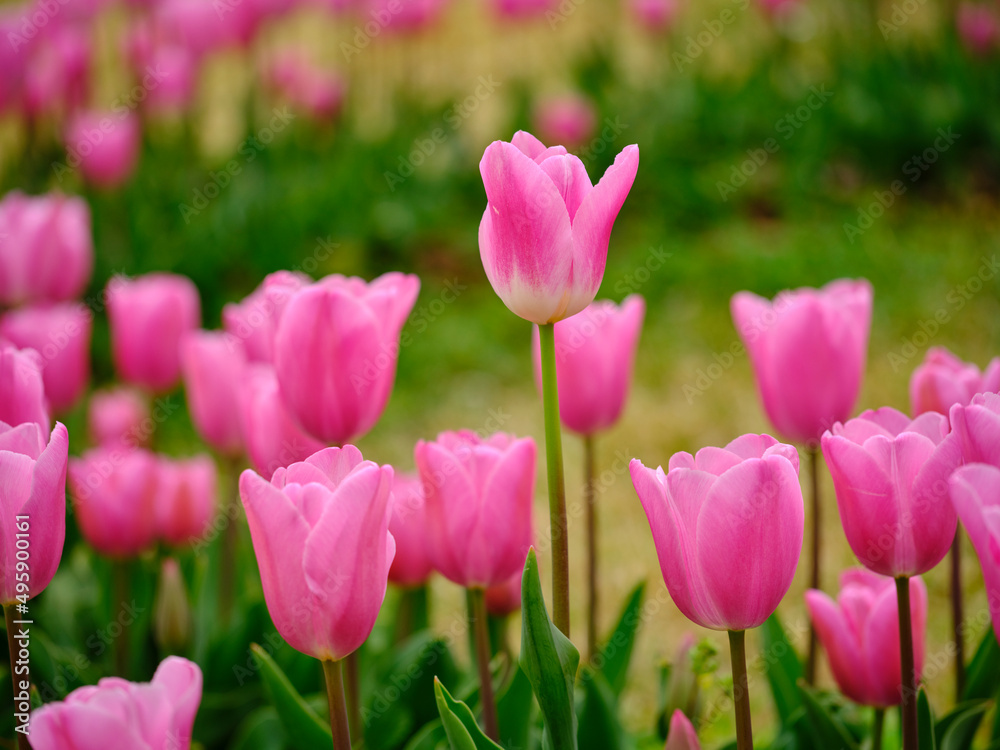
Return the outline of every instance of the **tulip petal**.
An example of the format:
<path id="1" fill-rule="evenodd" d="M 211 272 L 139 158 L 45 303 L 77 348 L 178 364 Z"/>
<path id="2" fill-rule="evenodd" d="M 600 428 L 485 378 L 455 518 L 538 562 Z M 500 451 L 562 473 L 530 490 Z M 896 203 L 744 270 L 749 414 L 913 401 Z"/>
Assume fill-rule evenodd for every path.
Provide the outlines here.
<path id="1" fill-rule="evenodd" d="M 550 177 L 560 193 L 565 203 L 571 222 L 575 216 L 580 206 L 593 187 L 585 167 L 579 158 L 571 154 L 552 156 L 539 163 L 541 169 Z"/>
<path id="2" fill-rule="evenodd" d="M 853 701 L 866 704 L 870 701 L 871 696 L 866 679 L 867 673 L 857 635 L 845 619 L 841 611 L 829 596 L 818 590 L 811 589 L 805 592 L 805 601 L 811 619 L 819 639 L 827 653 L 829 664 L 838 685 L 844 694 Z"/>
<path id="3" fill-rule="evenodd" d="M 477 583 L 485 587 L 501 585 L 523 568 L 523 561 L 519 555 L 506 554 L 510 549 L 523 548 L 525 555 L 532 542 L 532 504 L 535 474 L 536 448 L 534 441 L 528 438 L 517 441 L 492 462 L 489 473 L 482 481 L 481 500 L 482 510 L 470 538 L 469 555 L 464 569 L 471 572 L 470 583 Z"/>
<path id="4" fill-rule="evenodd" d="M 65 506 L 68 453 L 68 433 L 66 427 L 57 422 L 51 434 L 49 444 L 35 463 L 30 497 L 21 510 L 23 514 L 29 516 L 32 553 L 31 580 L 31 595 L 35 596 L 47 586 L 57 570 L 62 554 L 65 535 Z"/>

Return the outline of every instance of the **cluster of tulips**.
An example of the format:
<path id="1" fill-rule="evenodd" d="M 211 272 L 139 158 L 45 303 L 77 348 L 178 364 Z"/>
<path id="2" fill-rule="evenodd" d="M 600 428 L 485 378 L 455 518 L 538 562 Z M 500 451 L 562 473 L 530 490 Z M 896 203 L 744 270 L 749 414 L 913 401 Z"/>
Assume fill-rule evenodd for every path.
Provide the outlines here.
<path id="1" fill-rule="evenodd" d="M 596 652 L 594 438 L 618 421 L 625 403 L 645 308 L 642 297 L 594 302 L 603 277 L 612 228 L 638 171 L 639 149 L 628 145 L 595 186 L 579 158 L 520 132 L 487 148 L 480 165 L 487 201 L 478 236 L 483 268 L 495 292 L 513 313 L 534 324 L 534 360 L 544 410 L 553 602 L 551 619 L 541 599 L 531 514 L 536 476 L 536 444 L 531 438 L 456 429 L 414 446 L 415 475 L 365 459 L 353 443 L 377 424 L 393 387 L 401 333 L 419 292 L 418 278 L 392 271 L 370 282 L 334 275 L 316 281 L 288 271 L 271 275 L 245 300 L 225 307 L 223 331 L 201 331 L 198 292 L 186 278 L 164 274 L 112 279 L 98 302 L 107 308 L 115 369 L 126 386 L 91 397 L 92 449 L 70 462 L 66 429 L 50 416 L 70 407 L 86 389 L 91 308 L 70 301 L 85 286 L 94 262 L 86 208 L 73 198 L 8 195 L 0 205 L 0 226 L 9 236 L 0 249 L 0 386 L 0 499 L 3 511 L 2 599 L 11 636 L 15 609 L 43 591 L 57 571 L 65 535 L 67 463 L 74 514 L 83 537 L 99 553 L 122 562 L 159 544 L 182 549 L 206 534 L 216 512 L 215 464 L 206 456 L 183 461 L 158 456 L 147 447 L 155 425 L 149 401 L 183 380 L 193 425 L 231 468 L 250 460 L 238 484 L 268 610 L 279 633 L 292 647 L 323 662 L 334 748 L 349 748 L 358 708 L 350 661 L 374 628 L 390 582 L 409 589 L 424 585 L 434 570 L 467 591 L 480 683 L 480 726 L 471 710 L 438 685 L 437 703 L 452 748 L 496 747 L 503 730 L 496 712 L 486 611 L 506 614 L 523 605 L 520 663 L 541 710 L 548 743 L 557 750 L 577 747 L 573 691 L 580 654 L 570 641 L 569 555 L 560 425 L 584 437 L 588 470 L 589 655 Z M 765 411 L 779 434 L 806 447 L 813 473 L 813 585 L 805 601 L 839 687 L 850 700 L 876 708 L 878 748 L 884 709 L 902 704 L 903 750 L 917 749 L 917 699 L 927 620 L 927 594 L 920 577 L 958 547 L 959 517 L 980 558 L 995 629 L 1000 630 L 1000 358 L 983 372 L 935 348 L 911 378 L 913 418 L 886 406 L 851 418 L 864 370 L 873 299 L 868 282 L 840 280 L 825 287 L 784 292 L 771 301 L 743 291 L 732 299 L 733 320 L 749 354 Z M 752 748 L 744 631 L 764 625 L 789 590 L 803 544 L 805 514 L 797 448 L 767 435 L 747 434 L 725 445 L 671 455 L 666 470 L 631 461 L 630 476 L 649 521 L 665 584 L 677 608 L 695 624 L 730 633 L 738 750 Z M 201 670 L 188 660 L 169 656 L 146 685 L 111 676 L 33 711 L 27 730 L 35 750 L 93 747 L 188 748 L 202 687 Z M 820 590 L 817 473 L 820 452 L 830 468 L 845 534 L 862 567 L 843 572 L 837 602 Z M 692 720 L 679 711 L 671 716 L 668 749 L 700 747 Z M 28 582 L 17 574 L 15 518 L 31 521 Z M 160 587 L 178 579 L 177 564 L 166 555 Z M 234 573 L 223 566 L 220 592 L 230 597 Z"/>

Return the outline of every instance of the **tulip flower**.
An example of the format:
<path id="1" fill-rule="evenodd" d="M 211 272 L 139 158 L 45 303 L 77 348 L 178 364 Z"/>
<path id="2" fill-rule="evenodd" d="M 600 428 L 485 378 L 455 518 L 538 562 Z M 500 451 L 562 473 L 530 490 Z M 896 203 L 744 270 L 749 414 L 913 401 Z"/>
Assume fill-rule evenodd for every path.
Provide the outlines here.
<path id="1" fill-rule="evenodd" d="M 256 362 L 274 362 L 274 341 L 281 317 L 288 302 L 295 293 L 309 284 L 311 280 L 303 274 L 286 271 L 278 271 L 267 276 L 257 289 L 239 303 L 229 303 L 224 307 L 222 315 L 224 328 L 230 335 L 243 342 L 248 360 Z"/>
<path id="2" fill-rule="evenodd" d="M 275 340 L 275 366 L 283 399 L 294 418 L 311 435 L 327 443 L 342 444 L 366 434 L 381 416 L 393 387 L 400 344 L 400 333 L 420 290 L 418 277 L 392 272 L 367 283 L 360 279 L 331 275 L 297 293 L 285 307 Z"/>
<path id="3" fill-rule="evenodd" d="M 900 703 L 901 674 L 897 599 L 893 579 L 872 572 L 864 568 L 851 568 L 840 575 L 841 589 L 836 601 L 820 590 L 810 589 L 805 594 L 807 609 L 827 653 L 834 678 L 843 694 L 856 703 L 883 709 Z M 915 668 L 918 679 L 922 670 L 926 633 L 927 611 L 927 591 L 921 577 L 909 578 L 911 617 L 914 634 Z"/>
<path id="4" fill-rule="evenodd" d="M 88 412 L 88 428 L 90 437 L 93 443 L 99 446 L 123 448 L 140 447 L 146 444 L 152 431 L 152 425 L 148 404 L 142 395 L 133 389 L 126 387 L 118 387 L 96 392 L 91 396 Z"/>
<path id="5" fill-rule="evenodd" d="M 361 646 L 372 630 L 387 591 L 388 573 L 395 554 L 395 541 L 388 529 L 393 468 L 365 461 L 357 447 L 327 448 L 300 462 L 276 470 L 270 482 L 248 469 L 240 478 L 240 490 L 261 575 L 265 601 L 278 632 L 294 648 L 323 661 L 331 708 L 331 723 L 335 747 L 351 747 L 343 689 L 342 660 Z"/>
<path id="6" fill-rule="evenodd" d="M 58 412 L 67 411 L 74 405 L 86 388 L 90 367 L 90 345 L 93 316 L 84 306 L 77 303 L 45 304 L 13 310 L 0 317 L 0 338 L 5 338 L 18 347 L 36 349 L 42 360 L 42 376 L 46 398 L 52 409 Z"/>
<path id="7" fill-rule="evenodd" d="M 90 90 L 89 72 L 91 61 L 91 43 L 88 31 L 71 24 L 59 24 L 49 29 L 32 44 L 28 53 L 30 57 L 23 80 L 23 106 L 26 114 L 34 120 L 48 116 L 63 117 L 86 102 Z"/>
<path id="8" fill-rule="evenodd" d="M 489 614 L 495 617 L 506 617 L 521 609 L 521 585 L 523 577 L 521 573 L 517 573 L 503 583 L 487 588 L 485 592 L 486 608 Z"/>
<path id="9" fill-rule="evenodd" d="M 118 372 L 126 382 L 156 391 L 167 391 L 177 383 L 181 373 L 180 343 L 185 334 L 198 328 L 200 320 L 200 303 L 197 290 L 189 278 L 165 273 L 152 273 L 132 279 L 113 279 L 108 284 L 107 302 L 113 357 Z"/>
<path id="10" fill-rule="evenodd" d="M 992 393 L 984 393 L 974 396 L 968 406 L 956 405 L 951 408 L 950 421 L 954 437 L 960 448 L 965 463 L 987 463 L 1000 467 L 1000 394 Z"/>
<path id="11" fill-rule="evenodd" d="M 968 2 L 961 2 L 958 7 L 956 25 L 959 37 L 968 50 L 979 56 L 985 56 L 995 48 L 1000 37 L 1000 19 L 995 8 L 991 4 L 983 2 L 976 3 Z"/>
<path id="12" fill-rule="evenodd" d="M 79 167 L 85 181 L 100 188 L 112 189 L 120 186 L 131 177 L 139 157 L 141 142 L 141 126 L 138 117 L 127 110 L 123 112 L 80 112 L 70 120 L 65 136 L 68 165 L 73 168 Z"/>
<path id="13" fill-rule="evenodd" d="M 538 16 L 543 16 L 557 4 L 552 0 L 493 0 L 493 7 L 496 13 L 502 18 L 509 20 L 523 19 Z"/>
<path id="14" fill-rule="evenodd" d="M 50 431 L 50 421 L 42 374 L 44 363 L 36 351 L 32 349 L 19 349 L 0 340 L 0 421 L 14 427 L 23 423 L 35 423 L 44 435 Z"/>
<path id="15" fill-rule="evenodd" d="M 365 10 L 364 17 L 375 19 L 379 25 L 389 31 L 405 33 L 413 33 L 427 28 L 440 18 L 449 0 L 371 0 L 360 0 L 359 5 Z"/>
<path id="16" fill-rule="evenodd" d="M 603 277 L 612 227 L 636 176 L 639 154 L 637 145 L 626 146 L 598 184 L 593 187 L 582 161 L 561 146 L 548 147 L 529 133 L 518 131 L 510 143 L 495 140 L 486 150 L 479 166 L 488 200 L 479 231 L 480 256 L 487 276 L 495 291 L 512 313 L 543 326 L 577 314 L 593 301 Z"/>
<path id="17" fill-rule="evenodd" d="M 0 251 L 0 305 L 14 306 L 37 301 L 61 301 L 71 299 L 82 293 L 93 271 L 94 258 L 89 207 L 81 197 L 64 197 L 57 193 L 40 196 L 28 196 L 14 190 L 0 200 Z"/>
<path id="18" fill-rule="evenodd" d="M 650 31 L 659 32 L 671 27 L 680 9 L 678 0 L 631 0 L 630 6 L 633 16 Z"/>
<path id="19" fill-rule="evenodd" d="M 222 454 L 230 456 L 239 455 L 243 447 L 239 386 L 247 362 L 242 343 L 227 333 L 207 331 L 195 331 L 185 334 L 181 340 L 181 363 L 192 421 L 203 439 Z"/>
<path id="20" fill-rule="evenodd" d="M 335 118 L 342 107 L 346 91 L 346 81 L 340 77 L 310 63 L 306 60 L 293 54 L 287 54 L 277 59 L 265 73 L 265 77 L 273 89 L 292 105 L 296 111 L 304 111 L 315 120 L 326 121 Z"/>
<path id="21" fill-rule="evenodd" d="M 983 373 L 973 364 L 964 362 L 944 347 L 934 347 L 928 350 L 923 363 L 914 370 L 910 382 L 911 409 L 914 417 L 929 410 L 947 415 L 954 404 L 968 405 L 973 396 L 980 393 L 1000 391 L 1000 357 L 994 358 Z"/>
<path id="22" fill-rule="evenodd" d="M 117 677 L 102 678 L 96 686 L 84 686 L 74 691 L 63 701 L 46 704 L 33 712 L 30 724 L 30 737 L 33 750 L 75 750 L 94 747 L 160 750 L 190 750 L 194 722 L 202 696 L 202 672 L 196 664 L 180 657 L 170 655 L 159 665 L 150 683 L 133 683 Z"/>
<path id="23" fill-rule="evenodd" d="M 207 456 L 202 455 L 191 459 L 174 460 L 159 456 L 157 466 L 158 478 L 155 504 L 157 533 L 168 544 L 178 546 L 189 544 L 205 534 L 214 516 L 216 504 L 217 476 L 214 462 Z"/>
<path id="24" fill-rule="evenodd" d="M 586 98 L 580 95 L 571 94 L 543 99 L 535 109 L 535 127 L 544 141 L 561 143 L 570 148 L 583 146 L 593 138 L 597 123 L 598 115 L 594 105 Z"/>
<path id="25" fill-rule="evenodd" d="M 396 542 L 396 554 L 389 572 L 389 581 L 404 587 L 417 587 L 425 585 L 434 569 L 429 552 L 429 533 L 423 486 L 418 476 L 400 473 L 396 473 L 392 490 L 392 510 L 388 528 Z"/>
<path id="26" fill-rule="evenodd" d="M 994 465 L 975 463 L 960 468 L 950 478 L 950 494 L 958 515 L 971 539 L 981 565 L 994 631 L 1000 641 L 1000 468 Z"/>
<path id="27" fill-rule="evenodd" d="M 694 728 L 690 721 L 678 708 L 671 717 L 669 733 L 664 750 L 701 750 L 701 746 Z"/>
<path id="28" fill-rule="evenodd" d="M 177 653 L 186 649 L 190 641 L 193 627 L 190 603 L 180 567 L 175 558 L 166 558 L 162 561 L 154 606 L 153 621 L 154 638 L 161 650 L 172 653 Z"/>
<path id="29" fill-rule="evenodd" d="M 150 111 L 157 113 L 183 113 L 190 109 L 197 89 L 198 67 L 196 59 L 191 51 L 179 45 L 164 44 L 156 46 L 151 52 L 148 64 L 140 69 L 144 76 L 147 69 L 151 69 L 161 71 L 161 79 L 155 85 L 148 88 L 146 104 Z"/>

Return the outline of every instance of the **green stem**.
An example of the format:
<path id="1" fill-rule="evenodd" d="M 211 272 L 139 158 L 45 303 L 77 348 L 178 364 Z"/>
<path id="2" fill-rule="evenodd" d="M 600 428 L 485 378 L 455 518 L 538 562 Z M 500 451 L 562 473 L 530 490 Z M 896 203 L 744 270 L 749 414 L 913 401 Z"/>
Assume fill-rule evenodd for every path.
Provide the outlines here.
<path id="1" fill-rule="evenodd" d="M 472 588 L 468 590 L 469 616 L 470 627 L 474 633 L 475 649 L 475 659 L 477 664 L 480 683 L 480 696 L 485 734 L 495 742 L 499 741 L 498 721 L 490 668 L 491 655 L 487 613 L 485 599 L 485 591 L 481 588 Z"/>
<path id="2" fill-rule="evenodd" d="M 26 671 L 22 674 L 16 674 L 15 670 L 20 646 L 15 638 L 16 629 L 19 629 L 15 622 L 18 617 L 15 606 L 11 603 L 3 606 L 4 613 L 10 659 L 10 664 L 15 712 L 19 712 L 17 706 L 17 696 L 19 691 L 18 682 L 28 683 L 30 692 L 30 672 Z M 15 742 L 19 750 L 31 750 L 26 736 L 20 732 L 15 732 Z M 26 670 L 30 670 L 30 663 L 25 665 Z M 29 696 L 29 708 L 30 706 L 30 694 Z"/>
<path id="3" fill-rule="evenodd" d="M 596 511 L 594 479 L 595 475 L 595 456 L 593 435 L 586 435 L 584 439 L 584 486 L 586 518 L 588 586 L 587 652 L 590 659 L 596 654 L 597 631 L 598 585 L 597 560 L 598 556 L 596 532 Z"/>
<path id="4" fill-rule="evenodd" d="M 733 676 L 733 683 L 737 739 L 737 750 L 753 750 L 752 729 L 749 698 L 745 648 L 745 631 L 729 631 L 729 636 Z"/>
<path id="5" fill-rule="evenodd" d="M 884 731 L 885 708 L 874 708 L 874 717 L 872 731 L 872 741 L 871 750 L 881 750 Z"/>
<path id="6" fill-rule="evenodd" d="M 902 679 L 901 690 L 902 703 L 901 707 L 902 719 L 903 750 L 918 750 L 918 724 L 916 698 L 917 700 L 910 603 L 909 578 L 905 576 L 896 578 L 900 641 L 901 675 Z"/>
<path id="7" fill-rule="evenodd" d="M 334 750 L 351 750 L 351 733 L 345 696 L 342 661 L 322 661 L 327 688 L 330 718 Z"/>
<path id="8" fill-rule="evenodd" d="M 951 571 L 951 580 L 950 587 L 952 611 L 953 639 L 956 648 L 955 657 L 955 677 L 956 703 L 961 701 L 965 687 L 965 665 L 963 627 L 963 595 L 961 569 L 961 528 L 959 525 L 953 540 L 950 555 Z"/>
<path id="9" fill-rule="evenodd" d="M 820 581 L 821 511 L 819 484 L 818 447 L 814 445 L 809 445 L 806 450 L 809 457 L 810 469 L 812 511 L 811 516 L 811 557 L 810 588 L 821 589 Z M 815 684 L 818 643 L 815 627 L 810 619 L 809 640 L 805 677 L 807 684 L 811 685 Z"/>
<path id="10" fill-rule="evenodd" d="M 558 393 L 556 374 L 554 324 L 539 325 L 543 390 L 543 401 L 546 444 L 546 457 L 552 548 L 551 553 L 552 561 L 553 623 L 569 638 L 570 632 L 569 603 L 569 566 L 568 529 L 566 508 Z"/>
<path id="11" fill-rule="evenodd" d="M 219 598 L 220 616 L 223 625 L 229 624 L 234 605 L 236 581 L 236 558 L 238 546 L 239 530 L 238 518 L 240 505 L 239 496 L 239 483 L 240 463 L 238 459 L 228 459 L 226 462 L 228 479 L 230 484 L 226 497 L 224 510 L 227 521 L 223 531 L 220 565 L 220 594 Z"/>
<path id="12" fill-rule="evenodd" d="M 363 740 L 363 730 L 360 709 L 360 681 L 359 658 L 358 652 L 354 651 L 345 658 L 346 686 L 346 695 L 348 718 L 350 730 L 354 737 Z"/>
<path id="13" fill-rule="evenodd" d="M 114 588 L 114 602 L 112 606 L 111 619 L 120 623 L 121 631 L 114 644 L 114 659 L 115 675 L 124 679 L 128 679 L 131 631 L 129 627 L 130 618 L 120 616 L 122 611 L 129 601 L 130 579 L 129 562 L 123 559 L 114 561 L 113 566 Z"/>

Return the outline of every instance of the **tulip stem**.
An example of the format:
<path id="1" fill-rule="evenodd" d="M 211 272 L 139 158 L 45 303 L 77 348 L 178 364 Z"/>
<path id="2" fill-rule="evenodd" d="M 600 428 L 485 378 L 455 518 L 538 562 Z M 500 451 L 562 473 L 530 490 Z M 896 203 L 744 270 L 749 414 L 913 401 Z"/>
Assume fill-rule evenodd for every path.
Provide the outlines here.
<path id="1" fill-rule="evenodd" d="M 814 445 L 808 445 L 806 450 L 809 457 L 810 469 L 812 511 L 811 528 L 811 545 L 812 549 L 810 581 L 810 587 L 821 591 L 820 578 L 820 537 L 821 521 L 819 481 L 819 448 Z M 805 677 L 807 684 L 811 685 L 815 683 L 818 643 L 816 630 L 814 625 L 810 619 L 809 640 Z"/>
<path id="2" fill-rule="evenodd" d="M 128 625 L 132 618 L 121 617 L 120 614 L 129 602 L 130 580 L 128 561 L 124 560 L 116 560 L 113 564 L 114 590 L 115 603 L 112 603 L 111 620 L 119 622 L 121 626 L 121 631 L 114 645 L 114 659 L 115 675 L 124 679 L 128 679 L 131 631 Z"/>
<path id="3" fill-rule="evenodd" d="M 901 670 L 901 699 L 903 750 L 918 750 L 918 724 L 916 698 L 917 700 L 910 603 L 909 578 L 905 576 L 895 578 L 896 583 L 899 623 Z"/>
<path id="4" fill-rule="evenodd" d="M 220 618 L 223 625 L 228 625 L 234 604 L 236 559 L 239 529 L 237 522 L 240 504 L 239 495 L 239 484 L 240 464 L 238 459 L 230 458 L 226 460 L 227 473 L 231 486 L 227 492 L 223 510 L 226 522 L 223 532 L 220 560 L 219 598 Z"/>
<path id="5" fill-rule="evenodd" d="M 951 548 L 950 557 L 952 619 L 953 623 L 953 639 L 955 646 L 955 680 L 956 702 L 961 702 L 965 687 L 965 664 L 963 630 L 963 594 L 961 570 L 961 525 L 956 530 Z"/>
<path id="6" fill-rule="evenodd" d="M 351 734 L 344 687 L 342 660 L 334 661 L 325 660 L 322 662 L 327 688 L 331 728 L 332 732 L 334 750 L 351 750 Z"/>
<path id="7" fill-rule="evenodd" d="M 26 682 L 30 684 L 30 664 L 24 664 L 25 671 L 21 674 L 15 673 L 15 666 L 18 660 L 18 654 L 20 646 L 15 638 L 15 634 L 18 627 L 14 622 L 18 617 L 14 604 L 8 604 L 3 606 L 10 659 L 11 673 L 15 712 L 19 712 L 17 706 L 18 682 Z M 21 750 L 29 750 L 30 746 L 25 735 L 20 732 L 15 732 L 16 746 Z"/>
<path id="8" fill-rule="evenodd" d="M 752 730 L 745 648 L 745 631 L 728 631 L 731 654 L 737 739 L 737 750 L 753 750 Z"/>
<path id="9" fill-rule="evenodd" d="M 586 516 L 588 586 L 587 655 L 592 659 L 596 653 L 597 631 L 598 590 L 597 581 L 598 576 L 597 569 L 596 510 L 594 481 L 595 473 L 595 459 L 594 440 L 592 435 L 585 435 L 584 440 L 584 466 L 585 470 L 584 485 Z"/>
<path id="10" fill-rule="evenodd" d="M 885 708 L 874 708 L 874 717 L 872 731 L 872 741 L 871 750 L 881 750 L 884 731 Z"/>
<path id="11" fill-rule="evenodd" d="M 353 735 L 359 739 L 363 737 L 360 708 L 360 683 L 359 654 L 355 650 L 344 659 L 346 676 L 346 699 L 349 723 L 348 725 Z"/>
<path id="12" fill-rule="evenodd" d="M 485 734 L 495 742 L 499 742 L 498 721 L 490 668 L 491 652 L 487 613 L 485 599 L 485 589 L 476 587 L 468 589 L 469 621 L 474 634 L 475 648 L 475 659 L 477 663 L 480 685 L 480 700 Z"/>
<path id="13" fill-rule="evenodd" d="M 555 353 L 554 324 L 539 325 L 540 342 L 547 472 L 552 548 L 551 552 L 552 564 L 553 622 L 566 637 L 570 636 L 569 595 L 569 560 L 568 531 L 561 437 L 561 431 Z"/>

